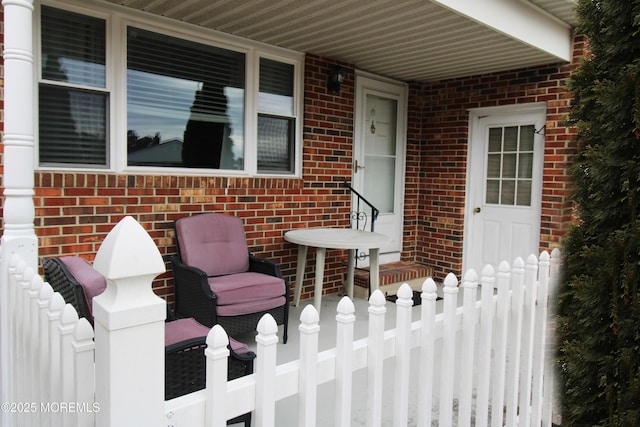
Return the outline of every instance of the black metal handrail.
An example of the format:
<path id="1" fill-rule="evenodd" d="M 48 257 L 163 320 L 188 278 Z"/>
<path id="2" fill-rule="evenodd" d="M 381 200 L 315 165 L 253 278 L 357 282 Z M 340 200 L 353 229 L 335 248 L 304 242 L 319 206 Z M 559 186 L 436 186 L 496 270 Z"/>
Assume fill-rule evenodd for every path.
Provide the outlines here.
<path id="1" fill-rule="evenodd" d="M 374 206 L 365 198 L 348 183 L 347 179 L 343 179 L 343 186 L 351 191 L 357 198 L 356 206 L 356 210 L 352 210 L 350 214 L 352 220 L 356 222 L 356 228 L 360 230 L 360 222 L 364 220 L 363 229 L 367 227 L 367 216 L 366 212 L 361 211 L 361 202 L 367 205 L 371 210 L 371 232 L 374 232 L 375 226 L 375 222 L 379 214 L 379 210 Z"/>

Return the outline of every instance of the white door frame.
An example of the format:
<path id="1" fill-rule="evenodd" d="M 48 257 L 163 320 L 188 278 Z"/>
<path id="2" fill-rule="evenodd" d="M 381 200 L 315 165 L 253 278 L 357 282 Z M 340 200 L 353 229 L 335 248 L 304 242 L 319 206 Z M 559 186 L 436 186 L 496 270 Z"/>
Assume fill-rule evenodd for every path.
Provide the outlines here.
<path id="1" fill-rule="evenodd" d="M 395 183 L 394 214 L 398 221 L 391 243 L 386 247 L 380 249 L 380 263 L 399 261 L 402 248 L 404 205 L 404 192 L 406 161 L 406 141 L 408 88 L 406 84 L 402 82 L 378 76 L 362 71 L 356 71 L 356 87 L 354 111 L 353 170 L 357 159 L 358 164 L 362 164 L 364 157 L 364 152 L 361 142 L 366 131 L 363 126 L 365 94 L 370 93 L 397 100 L 396 144 L 397 144 Z M 363 174 L 352 170 L 352 185 L 358 192 L 363 193 Z M 382 227 L 378 228 L 378 224 L 385 220 L 381 212 L 376 223 L 376 232 L 383 232 Z M 363 265 L 367 264 L 366 260 Z"/>
<path id="2" fill-rule="evenodd" d="M 546 103 L 536 103 L 522 104 L 494 107 L 488 107 L 473 109 L 469 109 L 469 130 L 466 179 L 465 211 L 464 230 L 463 253 L 463 267 L 462 274 L 464 275 L 468 269 L 473 267 L 469 265 L 469 252 L 472 247 L 471 237 L 473 234 L 473 217 L 475 208 L 483 204 L 483 200 L 476 200 L 476 198 L 482 198 L 484 195 L 476 195 L 472 190 L 472 180 L 474 177 L 471 172 L 474 148 L 475 144 L 484 143 L 484 136 L 481 131 L 481 127 L 480 120 L 488 116 L 502 116 L 507 117 L 520 114 L 532 113 L 544 115 L 546 120 Z M 537 209 L 541 214 L 543 165 L 541 165 L 540 175 L 536 178 L 540 181 L 534 187 L 532 194 L 532 208 Z M 538 231 L 539 236 L 540 224 L 540 220 L 534 225 Z M 541 162 L 544 163 L 544 144 L 541 152 L 542 158 Z M 513 260 L 505 260 L 511 264 Z M 477 271 L 479 277 L 482 271 Z M 539 128 L 538 133 L 543 132 Z"/>

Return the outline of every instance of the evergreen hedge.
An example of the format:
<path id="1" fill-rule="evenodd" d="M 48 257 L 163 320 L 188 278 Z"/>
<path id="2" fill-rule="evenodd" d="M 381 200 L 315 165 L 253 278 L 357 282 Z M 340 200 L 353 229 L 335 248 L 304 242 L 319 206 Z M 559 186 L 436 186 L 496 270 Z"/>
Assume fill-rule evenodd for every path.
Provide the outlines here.
<path id="1" fill-rule="evenodd" d="M 578 152 L 573 165 L 574 198 L 579 221 L 566 238 L 563 249 L 566 269 L 558 300 L 558 328 L 559 338 L 558 369 L 562 392 L 563 426 L 640 426 L 640 301 L 638 292 L 640 278 L 640 0 L 577 0 L 579 32 L 587 37 L 590 55 L 570 79 L 568 85 L 575 98 L 569 122 L 578 129 Z"/>

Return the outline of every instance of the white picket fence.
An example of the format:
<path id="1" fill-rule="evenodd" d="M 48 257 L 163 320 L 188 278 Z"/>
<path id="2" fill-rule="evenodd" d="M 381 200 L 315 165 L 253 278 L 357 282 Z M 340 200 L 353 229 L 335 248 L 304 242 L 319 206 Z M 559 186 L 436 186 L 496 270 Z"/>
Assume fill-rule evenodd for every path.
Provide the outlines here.
<path id="1" fill-rule="evenodd" d="M 333 426 L 352 426 L 351 394 L 367 392 L 367 426 L 382 426 L 382 399 L 393 399 L 393 426 L 409 426 L 409 400 L 418 398 L 418 426 L 545 426 L 551 426 L 553 378 L 546 356 L 550 352 L 547 340 L 548 295 L 558 279 L 560 258 L 558 251 L 516 260 L 511 268 L 505 261 L 495 270 L 487 265 L 478 281 L 475 272 L 469 271 L 460 283 L 452 273 L 444 280 L 442 312 L 436 313 L 436 284 L 428 279 L 423 287 L 420 321 L 412 321 L 412 291 L 406 284 L 398 292 L 395 329 L 385 331 L 386 298 L 377 290 L 369 300 L 368 337 L 354 341 L 354 305 L 346 296 L 338 304 L 336 318 L 337 335 L 335 349 L 318 352 L 318 314 L 311 304 L 302 311 L 300 322 L 300 359 L 277 366 L 278 330 L 275 321 L 267 314 L 258 325 L 255 373 L 227 383 L 228 337 L 220 326 L 213 327 L 207 339 L 207 389 L 165 402 L 163 398 L 164 382 L 163 301 L 152 293 L 151 280 L 165 268 L 158 250 L 141 226 L 126 218 L 106 238 L 93 265 L 108 278 L 107 292 L 94 300 L 95 332 L 62 298 L 16 255 L 11 259 L 9 277 L 9 306 L 11 313 L 9 364 L 11 376 L 9 383 L 10 402 L 1 403 L 10 426 L 158 426 L 223 427 L 227 420 L 252 410 L 254 426 L 276 426 L 275 410 L 277 401 L 293 396 L 298 396 L 298 426 L 316 426 L 319 384 L 332 383 L 334 387 L 335 411 Z M 383 395 L 384 360 L 392 360 L 394 372 L 393 396 Z M 363 369 L 367 372 L 366 391 L 354 389 L 354 372 Z M 417 356 L 419 369 L 416 374 L 411 372 L 412 358 Z M 419 375 L 417 390 L 410 386 L 411 375 Z M 458 290 L 462 289 L 463 306 L 458 307 Z"/>

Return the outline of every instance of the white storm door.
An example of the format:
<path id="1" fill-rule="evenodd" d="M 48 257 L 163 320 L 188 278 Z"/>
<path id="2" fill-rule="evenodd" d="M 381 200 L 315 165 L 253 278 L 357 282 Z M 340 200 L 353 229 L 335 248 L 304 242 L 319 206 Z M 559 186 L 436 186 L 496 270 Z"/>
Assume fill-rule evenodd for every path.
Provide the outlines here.
<path id="1" fill-rule="evenodd" d="M 380 250 L 381 263 L 399 260 L 402 247 L 403 209 L 405 160 L 406 86 L 378 80 L 358 75 L 356 85 L 356 124 L 355 129 L 352 186 L 380 211 L 374 225 L 374 231 L 388 236 L 392 240 Z M 360 209 L 365 208 L 370 218 L 370 209 L 361 204 Z M 354 198 L 351 205 L 354 210 L 358 207 Z"/>
<path id="2" fill-rule="evenodd" d="M 543 161 L 544 151 L 544 133 L 545 109 L 531 111 L 505 113 L 472 118 L 472 134 L 468 171 L 468 186 L 463 263 L 465 269 L 474 268 L 479 276 L 487 263 L 497 269 L 500 262 L 506 261 L 511 265 L 516 257 L 525 258 L 532 253 L 537 254 L 539 250 Z"/>

